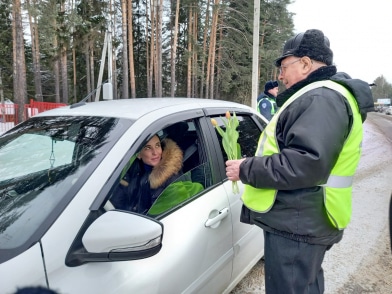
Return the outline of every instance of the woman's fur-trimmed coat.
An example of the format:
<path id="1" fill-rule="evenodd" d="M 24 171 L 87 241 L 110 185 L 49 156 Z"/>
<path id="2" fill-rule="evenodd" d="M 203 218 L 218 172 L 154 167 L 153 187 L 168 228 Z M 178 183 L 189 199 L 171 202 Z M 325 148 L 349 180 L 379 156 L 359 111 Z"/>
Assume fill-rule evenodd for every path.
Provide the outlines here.
<path id="1" fill-rule="evenodd" d="M 163 151 L 162 158 L 159 164 L 152 168 L 151 166 L 145 165 L 140 159 L 135 159 L 135 161 L 129 169 L 111 198 L 112 203 L 116 209 L 128 210 L 140 213 L 146 213 L 153 203 L 166 187 L 182 174 L 181 169 L 182 167 L 183 153 L 179 146 L 172 140 L 167 138 L 162 141 Z"/>

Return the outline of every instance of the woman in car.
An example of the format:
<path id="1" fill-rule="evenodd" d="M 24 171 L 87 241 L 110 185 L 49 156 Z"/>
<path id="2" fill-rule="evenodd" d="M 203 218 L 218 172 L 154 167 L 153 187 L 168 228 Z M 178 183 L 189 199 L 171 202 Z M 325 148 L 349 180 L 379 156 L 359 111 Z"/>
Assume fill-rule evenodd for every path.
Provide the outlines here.
<path id="1" fill-rule="evenodd" d="M 174 141 L 168 138 L 161 141 L 158 135 L 154 135 L 147 143 L 137 155 L 135 160 L 130 168 L 122 179 L 111 200 L 112 203 L 116 209 L 128 210 L 139 213 L 146 214 L 149 209 L 157 198 L 166 187 L 182 174 L 181 170 L 182 166 L 183 155 L 182 151 Z"/>

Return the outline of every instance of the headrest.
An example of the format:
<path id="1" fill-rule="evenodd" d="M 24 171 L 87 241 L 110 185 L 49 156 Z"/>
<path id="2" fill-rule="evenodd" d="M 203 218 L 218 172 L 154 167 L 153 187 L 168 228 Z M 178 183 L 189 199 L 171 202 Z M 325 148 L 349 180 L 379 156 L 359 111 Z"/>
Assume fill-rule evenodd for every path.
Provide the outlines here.
<path id="1" fill-rule="evenodd" d="M 188 123 L 184 121 L 183 121 L 176 123 L 164 129 L 164 133 L 167 135 L 164 137 L 167 137 L 173 140 L 178 143 L 179 142 L 183 139 L 182 138 L 184 135 L 188 130 Z"/>

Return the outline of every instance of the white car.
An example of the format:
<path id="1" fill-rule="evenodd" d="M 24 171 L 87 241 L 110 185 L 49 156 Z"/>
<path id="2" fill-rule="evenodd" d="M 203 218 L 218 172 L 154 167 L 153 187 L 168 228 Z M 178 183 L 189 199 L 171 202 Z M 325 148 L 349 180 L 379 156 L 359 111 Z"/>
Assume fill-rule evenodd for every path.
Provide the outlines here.
<path id="1" fill-rule="evenodd" d="M 0 293 L 13 293 L 19 288 L 27 286 L 43 286 L 62 293 L 169 293 L 229 293 L 263 255 L 263 233 L 259 227 L 240 223 L 241 199 L 243 184 L 239 184 L 240 194 L 233 193 L 232 184 L 225 175 L 225 159 L 221 139 L 210 121 L 214 117 L 224 130 L 225 111 L 235 112 L 240 122 L 238 129 L 242 156 L 253 156 L 266 121 L 250 107 L 231 102 L 205 99 L 170 98 L 128 99 L 77 104 L 44 112 L 18 125 L 0 137 Z M 151 136 L 156 133 L 172 137 L 184 152 L 183 172 L 193 181 L 201 182 L 204 190 L 156 215 L 144 215 L 116 209 L 109 200 L 135 155 Z M 195 171 L 199 171 L 197 180 Z"/>

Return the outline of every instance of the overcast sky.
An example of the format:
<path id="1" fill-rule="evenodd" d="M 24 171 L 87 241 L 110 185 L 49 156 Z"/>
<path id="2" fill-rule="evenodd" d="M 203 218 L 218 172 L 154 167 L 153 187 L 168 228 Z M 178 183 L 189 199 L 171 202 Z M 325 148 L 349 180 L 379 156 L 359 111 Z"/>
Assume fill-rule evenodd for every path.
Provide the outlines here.
<path id="1" fill-rule="evenodd" d="M 369 1 L 349 0 L 295 0 L 295 3 L 288 6 L 288 10 L 296 14 L 293 16 L 296 33 L 302 32 L 308 29 L 321 29 L 330 41 L 331 48 L 334 54 L 334 62 L 337 67 L 338 71 L 343 71 L 349 74 L 353 78 L 359 78 L 371 84 L 378 77 L 382 75 L 390 83 L 392 83 L 392 64 L 391 60 L 392 48 L 392 19 L 390 6 L 392 2 L 389 0 L 373 0 Z"/>

